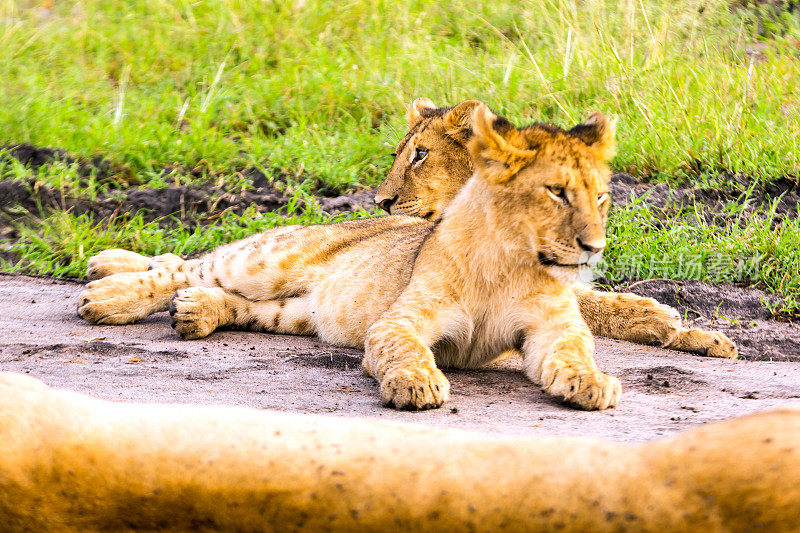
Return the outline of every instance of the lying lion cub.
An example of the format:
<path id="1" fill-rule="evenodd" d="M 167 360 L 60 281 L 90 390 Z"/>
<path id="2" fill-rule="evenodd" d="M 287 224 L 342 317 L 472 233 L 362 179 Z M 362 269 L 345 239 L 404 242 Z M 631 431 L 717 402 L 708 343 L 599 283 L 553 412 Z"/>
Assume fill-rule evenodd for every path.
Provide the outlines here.
<path id="1" fill-rule="evenodd" d="M 420 98 L 411 103 L 408 114 L 409 132 L 397 146 L 394 163 L 388 175 L 377 191 L 375 200 L 386 212 L 422 217 L 432 221 L 440 219 L 444 208 L 473 174 L 473 166 L 466 146 L 473 135 L 470 116 L 480 101 L 468 100 L 452 108 L 438 108 L 428 98 Z M 582 316 L 593 335 L 619 339 L 642 344 L 655 344 L 666 348 L 716 357 L 734 358 L 738 355 L 734 343 L 721 333 L 684 328 L 676 310 L 653 299 L 629 293 L 616 293 L 592 290 L 588 285 L 579 284 L 573 286 Z M 89 259 L 87 276 L 90 280 L 99 279 L 115 273 L 145 271 L 147 267 L 181 260 L 172 254 L 151 258 L 124 250 L 114 249 L 105 251 Z M 183 335 L 191 338 L 195 333 L 180 331 Z"/>
<path id="2" fill-rule="evenodd" d="M 228 407 L 113 403 L 47 387 L 26 375 L 0 373 L 0 523 L 3 531 L 89 532 L 94 531 L 404 531 L 723 532 L 797 532 L 800 506 L 800 408 L 789 407 L 697 428 L 667 439 L 635 445 L 578 437 L 502 437 L 409 425 Z"/>
<path id="3" fill-rule="evenodd" d="M 613 127 L 600 112 L 568 131 L 552 126 L 536 125 L 518 129 L 480 104 L 472 112 L 473 135 L 468 147 L 476 172 L 447 206 L 439 222 L 397 215 L 324 226 L 290 226 L 262 233 L 218 249 L 201 259 L 185 261 L 170 255 L 154 259 L 150 271 L 114 274 L 89 284 L 80 298 L 79 315 L 94 323 L 125 324 L 169 308 L 177 331 L 186 338 L 202 338 L 223 325 L 281 333 L 316 334 L 330 343 L 365 348 L 364 369 L 380 382 L 382 402 L 398 408 L 419 409 L 438 407 L 448 399 L 449 383 L 436 365 L 464 368 L 486 365 L 507 349 L 521 350 L 527 375 L 547 392 L 584 409 L 604 409 L 617 404 L 621 383 L 598 370 L 593 358 L 594 340 L 581 315 L 573 287 L 578 270 L 604 249 L 609 170 L 605 162 L 613 152 Z M 733 344 L 720 334 L 680 329 L 676 332 L 699 349 Z"/>

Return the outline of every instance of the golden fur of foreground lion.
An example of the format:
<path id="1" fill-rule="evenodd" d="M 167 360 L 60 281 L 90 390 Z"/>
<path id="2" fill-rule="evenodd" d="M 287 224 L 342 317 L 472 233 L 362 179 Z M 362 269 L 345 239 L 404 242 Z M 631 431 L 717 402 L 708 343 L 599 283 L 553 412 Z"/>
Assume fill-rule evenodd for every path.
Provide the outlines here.
<path id="1" fill-rule="evenodd" d="M 798 531 L 800 503 L 800 408 L 785 408 L 693 429 L 678 436 L 644 444 L 619 444 L 596 439 L 561 437 L 502 437 L 373 421 L 281 413 L 242 408 L 110 403 L 70 392 L 52 390 L 28 376 L 0 373 L 0 521 L 3 531 L 329 531 L 426 530 L 449 531 L 679 532 Z"/>
<path id="2" fill-rule="evenodd" d="M 223 325 L 281 333 L 316 334 L 330 343 L 365 348 L 364 369 L 379 381 L 383 403 L 399 408 L 422 409 L 440 406 L 448 398 L 449 384 L 437 366 L 465 368 L 483 366 L 508 349 L 522 352 L 526 374 L 548 393 L 585 409 L 604 409 L 618 403 L 620 382 L 602 373 L 594 363 L 592 335 L 581 315 L 574 287 L 578 271 L 604 248 L 609 172 L 605 162 L 613 152 L 614 126 L 599 112 L 568 131 L 548 124 L 517 128 L 479 104 L 471 113 L 472 134 L 468 147 L 476 173 L 448 205 L 440 221 L 433 222 L 414 217 L 390 216 L 326 226 L 284 227 L 219 248 L 200 260 L 183 261 L 173 255 L 154 259 L 148 272 L 117 273 L 92 282 L 80 296 L 79 315 L 94 323 L 127 324 L 171 307 L 175 329 L 186 338 L 202 338 Z M 736 356 L 734 344 L 720 333 L 683 329 L 674 314 L 669 316 L 671 346 L 716 355 Z M 612 295 L 615 312 L 607 321 L 626 320 L 626 295 Z M 652 333 L 658 327 L 644 320 L 640 331 Z"/>

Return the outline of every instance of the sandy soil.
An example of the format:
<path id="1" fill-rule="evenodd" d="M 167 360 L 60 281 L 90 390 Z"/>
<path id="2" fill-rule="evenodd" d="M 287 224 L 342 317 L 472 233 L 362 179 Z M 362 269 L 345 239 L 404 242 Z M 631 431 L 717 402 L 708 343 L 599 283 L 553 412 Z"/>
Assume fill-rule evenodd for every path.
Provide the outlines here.
<path id="1" fill-rule="evenodd" d="M 0 279 L 0 370 L 28 373 L 50 385 L 113 400 L 240 405 L 285 411 L 371 417 L 508 434 L 591 435 L 622 441 L 648 440 L 706 422 L 715 421 L 800 400 L 800 362 L 738 361 L 719 360 L 599 338 L 596 357 L 601 368 L 623 380 L 623 398 L 618 408 L 602 412 L 580 412 L 553 401 L 521 375 L 519 360 L 505 360 L 480 371 L 445 371 L 452 383 L 450 402 L 440 409 L 418 413 L 393 411 L 379 405 L 376 383 L 359 371 L 360 351 L 332 347 L 313 338 L 226 331 L 199 341 L 182 341 L 171 331 L 167 314 L 154 316 L 140 324 L 125 326 L 90 326 L 74 314 L 81 284 L 44 278 L 2 275 Z"/>

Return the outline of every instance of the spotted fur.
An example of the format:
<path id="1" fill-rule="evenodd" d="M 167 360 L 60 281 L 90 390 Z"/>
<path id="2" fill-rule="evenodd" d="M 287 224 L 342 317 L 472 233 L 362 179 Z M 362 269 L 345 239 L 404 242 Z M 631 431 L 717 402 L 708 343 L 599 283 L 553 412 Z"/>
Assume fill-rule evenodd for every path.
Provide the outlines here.
<path id="1" fill-rule="evenodd" d="M 330 343 L 365 348 L 364 369 L 379 381 L 383 404 L 400 408 L 421 409 L 441 406 L 449 395 L 449 383 L 438 367 L 472 368 L 487 364 L 507 349 L 521 351 L 527 375 L 550 394 L 585 409 L 603 409 L 616 405 L 620 394 L 620 381 L 601 372 L 593 360 L 593 336 L 583 319 L 573 285 L 579 268 L 587 262 L 587 249 L 597 252 L 604 246 L 609 171 L 605 163 L 613 144 L 613 127 L 604 116 L 596 112 L 581 126 L 583 135 L 553 127 L 514 128 L 479 103 L 470 117 L 474 133 L 466 144 L 475 172 L 434 222 L 417 217 L 398 215 L 327 225 L 285 227 L 262 233 L 217 249 L 203 258 L 184 261 L 171 255 L 151 259 L 148 271 L 116 273 L 90 283 L 80 297 L 78 314 L 94 323 L 123 324 L 139 320 L 153 312 L 170 310 L 176 331 L 186 338 L 202 338 L 223 325 L 291 334 L 316 334 Z M 127 258 L 141 266 L 142 260 L 129 252 L 104 252 L 118 264 Z M 94 270 L 104 261 L 101 253 L 89 266 Z"/>

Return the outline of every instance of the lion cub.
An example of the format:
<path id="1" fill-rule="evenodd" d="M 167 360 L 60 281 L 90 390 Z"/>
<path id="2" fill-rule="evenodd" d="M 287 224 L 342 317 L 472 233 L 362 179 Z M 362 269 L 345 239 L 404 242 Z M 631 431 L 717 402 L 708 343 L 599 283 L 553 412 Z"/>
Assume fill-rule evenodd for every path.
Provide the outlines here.
<path id="1" fill-rule="evenodd" d="M 154 312 L 170 309 L 176 330 L 186 338 L 200 338 L 225 325 L 282 333 L 316 334 L 330 343 L 365 348 L 364 370 L 379 381 L 382 403 L 398 408 L 419 409 L 438 407 L 448 399 L 449 383 L 437 366 L 467 368 L 488 364 L 508 348 L 522 351 L 526 374 L 547 392 L 584 409 L 603 409 L 617 405 L 621 383 L 596 368 L 592 335 L 581 315 L 572 285 L 581 266 L 604 248 L 610 172 L 605 162 L 613 152 L 613 127 L 600 112 L 568 131 L 552 126 L 515 127 L 480 104 L 472 114 L 474 134 L 468 147 L 476 172 L 450 203 L 439 222 L 404 216 L 389 216 L 330 225 L 282 227 L 220 248 L 200 259 L 184 261 L 172 255 L 155 259 L 149 271 L 114 274 L 89 284 L 80 297 L 79 314 L 93 323 L 120 324 L 139 320 Z"/>

